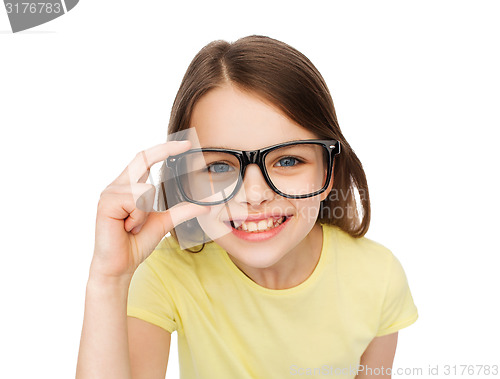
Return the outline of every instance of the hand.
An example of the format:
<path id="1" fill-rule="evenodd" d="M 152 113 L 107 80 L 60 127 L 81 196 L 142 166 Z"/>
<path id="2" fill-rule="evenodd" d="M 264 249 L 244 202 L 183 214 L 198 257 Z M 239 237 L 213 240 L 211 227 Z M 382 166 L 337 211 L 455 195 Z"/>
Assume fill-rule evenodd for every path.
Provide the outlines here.
<path id="1" fill-rule="evenodd" d="M 190 146 L 189 141 L 171 141 L 138 153 L 118 178 L 111 183 L 101 194 L 98 204 L 95 237 L 95 247 L 90 274 L 108 278 L 130 278 L 139 265 L 147 258 L 165 235 L 177 225 L 192 218 L 209 212 L 209 207 L 183 202 L 164 212 L 153 212 L 153 205 L 155 194 L 154 186 L 146 183 L 150 167 L 154 164 L 162 161 L 171 155 L 176 155 L 188 150 Z M 140 198 L 140 207 L 137 205 Z"/>

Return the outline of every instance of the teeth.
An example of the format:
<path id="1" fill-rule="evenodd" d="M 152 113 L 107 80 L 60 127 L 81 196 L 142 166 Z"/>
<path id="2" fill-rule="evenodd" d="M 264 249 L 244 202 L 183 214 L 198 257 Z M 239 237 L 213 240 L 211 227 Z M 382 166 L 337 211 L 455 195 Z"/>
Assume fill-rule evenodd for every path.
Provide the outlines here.
<path id="1" fill-rule="evenodd" d="M 285 217 L 281 217 L 283 218 L 277 219 L 271 218 L 257 222 L 250 221 L 246 222 L 243 221 L 240 226 L 235 229 L 240 230 L 251 232 L 255 232 L 268 230 L 276 227 L 280 225 L 285 219 Z"/>
<path id="2" fill-rule="evenodd" d="M 249 222 L 248 224 L 247 222 L 248 230 L 248 231 L 252 232 L 257 230 L 258 229 L 258 225 L 254 222 Z"/>
<path id="3" fill-rule="evenodd" d="M 266 220 L 262 220 L 258 222 L 257 226 L 258 230 L 264 230 L 268 228 L 268 227 L 267 223 L 268 224 Z"/>

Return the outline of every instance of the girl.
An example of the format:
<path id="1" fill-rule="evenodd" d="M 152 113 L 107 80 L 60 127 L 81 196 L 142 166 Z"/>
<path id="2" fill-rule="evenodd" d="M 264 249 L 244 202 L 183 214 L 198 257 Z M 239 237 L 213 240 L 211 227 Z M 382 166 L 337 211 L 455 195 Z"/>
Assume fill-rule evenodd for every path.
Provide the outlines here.
<path id="1" fill-rule="evenodd" d="M 76 378 L 165 378 L 172 331 L 177 331 L 181 378 L 284 378 L 300 375 L 326 375 L 353 378 L 390 376 L 398 330 L 412 324 L 418 316 L 402 267 L 390 250 L 364 237 L 369 225 L 370 209 L 367 184 L 362 165 L 340 131 L 329 90 L 319 72 L 305 56 L 285 43 L 262 36 L 250 36 L 231 43 L 216 41 L 203 48 L 190 64 L 172 108 L 169 131 L 174 140 L 139 153 L 118 178 L 102 192 L 97 212 L 95 249 L 87 287 L 84 322 Z M 155 188 L 145 182 L 152 164 L 164 161 L 158 204 L 162 212 L 152 212 Z"/>

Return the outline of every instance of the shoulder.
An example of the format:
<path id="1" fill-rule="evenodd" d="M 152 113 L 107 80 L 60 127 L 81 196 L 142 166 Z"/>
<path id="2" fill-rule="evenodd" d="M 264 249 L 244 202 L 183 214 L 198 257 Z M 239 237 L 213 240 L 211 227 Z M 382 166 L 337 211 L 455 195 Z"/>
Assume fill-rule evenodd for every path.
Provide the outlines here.
<path id="1" fill-rule="evenodd" d="M 379 318 L 373 320 L 377 335 L 382 335 L 394 332 L 414 322 L 418 316 L 413 300 L 404 269 L 395 255 L 385 246 L 366 237 L 355 238 L 335 226 L 328 226 L 326 238 L 327 244 L 332 253 L 332 261 L 331 268 L 335 277 L 335 285 L 346 294 L 343 298 L 350 302 L 355 309 L 363 309 L 366 314 L 372 314 Z"/>
<path id="2" fill-rule="evenodd" d="M 332 266 L 335 270 L 335 274 L 340 282 L 351 288 L 360 290 L 378 297 L 384 295 L 390 283 L 393 283 L 402 288 L 405 286 L 406 278 L 403 268 L 399 261 L 390 249 L 380 243 L 366 237 L 356 238 L 351 236 L 336 226 L 326 226 L 325 235 L 327 246 L 331 251 L 333 259 Z"/>
<path id="3" fill-rule="evenodd" d="M 324 225 L 326 235 L 329 248 L 334 250 L 336 259 L 346 263 L 354 264 L 359 268 L 370 267 L 372 270 L 379 267 L 379 269 L 390 266 L 396 258 L 391 250 L 380 243 L 366 237 L 356 238 L 350 235 L 336 226 L 328 225 Z"/>

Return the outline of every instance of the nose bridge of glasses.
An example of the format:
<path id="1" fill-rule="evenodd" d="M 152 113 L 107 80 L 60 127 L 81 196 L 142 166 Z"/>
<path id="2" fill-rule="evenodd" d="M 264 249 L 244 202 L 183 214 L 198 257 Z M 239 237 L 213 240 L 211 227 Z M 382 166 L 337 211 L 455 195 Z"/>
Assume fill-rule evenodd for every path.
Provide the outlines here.
<path id="1" fill-rule="evenodd" d="M 244 164 L 246 165 L 251 164 L 257 164 L 261 156 L 261 151 L 259 150 L 255 150 L 253 151 L 242 151 Z"/>
<path id="2" fill-rule="evenodd" d="M 249 165 L 254 165 L 258 166 L 262 176 L 262 178 L 265 182 L 265 174 L 262 159 L 263 159 L 263 155 L 261 151 L 259 150 L 255 150 L 253 151 L 242 151 L 243 156 L 242 179 L 244 180 L 246 175 L 246 171 Z"/>
<path id="3" fill-rule="evenodd" d="M 262 196 L 262 190 L 264 186 L 264 192 L 271 190 L 267 182 L 262 161 L 263 155 L 259 149 L 254 151 L 243 151 L 243 166 L 242 179 L 247 197 L 251 198 L 258 194 Z"/>

